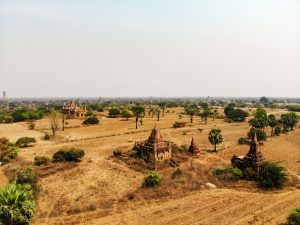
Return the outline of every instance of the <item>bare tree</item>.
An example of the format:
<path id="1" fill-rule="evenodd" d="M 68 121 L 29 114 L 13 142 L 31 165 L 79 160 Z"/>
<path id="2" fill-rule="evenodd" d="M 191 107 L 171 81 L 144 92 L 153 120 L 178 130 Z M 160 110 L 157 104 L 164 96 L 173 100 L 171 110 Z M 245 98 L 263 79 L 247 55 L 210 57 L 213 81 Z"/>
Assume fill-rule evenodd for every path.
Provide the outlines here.
<path id="1" fill-rule="evenodd" d="M 48 114 L 48 116 L 50 123 L 51 128 L 53 136 L 55 136 L 56 132 L 58 129 L 58 125 L 59 121 L 61 118 L 61 114 L 58 112 L 54 110 L 50 110 L 52 111 Z"/>

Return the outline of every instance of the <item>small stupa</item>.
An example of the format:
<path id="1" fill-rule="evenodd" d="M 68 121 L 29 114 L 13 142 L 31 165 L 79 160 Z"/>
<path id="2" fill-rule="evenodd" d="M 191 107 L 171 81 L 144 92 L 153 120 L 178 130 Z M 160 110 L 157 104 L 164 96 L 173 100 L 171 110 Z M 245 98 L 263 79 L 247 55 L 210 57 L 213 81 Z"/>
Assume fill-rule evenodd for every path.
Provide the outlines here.
<path id="1" fill-rule="evenodd" d="M 192 137 L 191 143 L 189 147 L 189 151 L 188 149 L 189 153 L 190 153 L 194 155 L 199 155 L 200 153 L 200 151 L 194 139 L 194 137 Z"/>

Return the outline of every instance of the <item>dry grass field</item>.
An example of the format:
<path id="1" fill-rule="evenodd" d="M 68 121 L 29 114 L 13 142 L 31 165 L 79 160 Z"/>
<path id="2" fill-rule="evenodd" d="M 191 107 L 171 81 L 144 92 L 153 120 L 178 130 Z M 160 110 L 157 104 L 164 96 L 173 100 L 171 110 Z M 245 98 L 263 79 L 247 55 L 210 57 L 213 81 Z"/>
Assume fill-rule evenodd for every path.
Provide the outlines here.
<path id="1" fill-rule="evenodd" d="M 184 110 L 180 108 L 173 108 L 159 120 L 146 116 L 144 124 L 136 130 L 133 118 L 128 121 L 122 119 L 101 117 L 99 125 L 83 126 L 81 120 L 70 120 L 66 130 L 57 132 L 58 140 L 42 141 L 43 131 L 49 128 L 49 122 L 45 119 L 39 120 L 34 131 L 28 130 L 25 123 L 0 125 L 0 137 L 5 136 L 13 141 L 25 135 L 39 139 L 34 146 L 21 150 L 19 156 L 12 164 L 0 169 L 0 185 L 3 186 L 7 181 L 4 171 L 23 165 L 31 164 L 34 157 L 43 155 L 51 157 L 54 152 L 61 148 L 73 146 L 83 149 L 86 153 L 81 163 L 52 164 L 35 169 L 39 175 L 39 185 L 40 189 L 37 200 L 37 211 L 32 222 L 35 225 L 46 224 L 50 225 L 59 224 L 120 224 L 124 225 L 145 224 L 236 224 L 281 224 L 285 222 L 288 212 L 300 204 L 300 131 L 298 127 L 292 132 L 269 139 L 260 149 L 267 160 L 281 163 L 287 170 L 290 175 L 289 183 L 283 190 L 269 191 L 264 191 L 256 187 L 254 183 L 247 181 L 226 182 L 218 180 L 214 174 L 214 169 L 221 165 L 229 165 L 233 154 L 246 154 L 249 146 L 236 144 L 239 137 L 245 136 L 249 128 L 249 123 L 225 123 L 223 119 L 209 120 L 207 125 L 203 124 L 198 117 L 194 117 L 194 123 L 184 128 L 172 129 L 173 122 L 180 120 L 177 114 Z M 162 171 L 162 183 L 160 187 L 145 190 L 141 186 L 145 173 L 131 169 L 126 164 L 118 162 L 111 157 L 114 149 L 121 148 L 131 148 L 135 142 L 147 139 L 155 123 L 160 129 L 164 139 L 169 140 L 179 145 L 184 144 L 189 144 L 193 135 L 202 151 L 201 157 L 189 160 L 181 166 L 187 175 L 177 180 L 170 179 L 170 172 L 173 168 Z M 209 152 L 213 148 L 208 140 L 208 133 L 212 127 L 217 127 L 222 130 L 224 141 L 218 148 L 220 152 L 216 153 Z M 205 189 L 203 183 L 210 182 L 216 184 L 218 188 L 213 190 Z M 189 122 L 188 115 L 183 115 L 182 121 Z M 128 194 L 133 196 L 132 200 L 128 198 Z M 280 109 L 272 112 L 281 113 Z M 267 135 L 271 134 L 268 128 Z"/>

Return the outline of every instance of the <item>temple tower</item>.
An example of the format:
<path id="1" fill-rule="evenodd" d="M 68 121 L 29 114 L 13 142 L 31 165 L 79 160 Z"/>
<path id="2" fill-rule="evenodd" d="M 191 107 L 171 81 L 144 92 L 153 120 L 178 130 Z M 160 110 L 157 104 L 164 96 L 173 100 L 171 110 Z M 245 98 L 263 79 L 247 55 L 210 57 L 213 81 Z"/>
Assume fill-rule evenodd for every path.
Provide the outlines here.
<path id="1" fill-rule="evenodd" d="M 199 155 L 200 153 L 200 151 L 196 143 L 195 142 L 194 137 L 192 137 L 191 143 L 188 151 L 192 154 L 195 155 Z"/>

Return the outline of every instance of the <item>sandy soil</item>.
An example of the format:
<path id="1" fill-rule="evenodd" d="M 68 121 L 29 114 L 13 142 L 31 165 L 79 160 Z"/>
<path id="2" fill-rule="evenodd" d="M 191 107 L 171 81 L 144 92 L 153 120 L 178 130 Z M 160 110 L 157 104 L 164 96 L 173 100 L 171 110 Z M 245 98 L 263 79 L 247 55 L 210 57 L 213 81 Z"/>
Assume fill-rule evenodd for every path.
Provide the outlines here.
<path id="1" fill-rule="evenodd" d="M 75 146 L 84 149 L 86 154 L 81 163 L 64 166 L 54 166 L 46 170 L 46 174 L 39 180 L 40 190 L 37 201 L 38 209 L 31 224 L 155 224 L 277 224 L 284 223 L 289 210 L 300 205 L 300 186 L 298 181 L 289 185 L 284 189 L 279 191 L 265 192 L 243 182 L 238 183 L 234 186 L 221 186 L 215 190 L 209 190 L 200 188 L 185 192 L 181 194 L 174 193 L 160 198 L 144 198 L 140 196 L 130 202 L 126 197 L 129 192 L 134 193 L 140 189 L 144 174 L 127 167 L 110 159 L 113 150 L 122 147 L 132 148 L 134 142 L 146 139 L 155 123 L 160 128 L 164 139 L 173 141 L 178 144 L 189 144 L 193 135 L 203 151 L 212 148 L 207 138 L 209 130 L 213 127 L 218 127 L 222 129 L 224 140 L 217 154 L 204 151 L 201 157 L 194 160 L 202 165 L 216 166 L 230 163 L 230 159 L 233 154 L 245 154 L 248 150 L 248 146 L 237 145 L 238 138 L 246 135 L 249 127 L 248 123 L 224 123 L 222 119 L 210 120 L 205 126 L 197 116 L 193 125 L 178 129 L 170 128 L 175 121 L 179 121 L 178 114 L 183 109 L 171 109 L 160 122 L 150 117 L 145 118 L 144 125 L 135 130 L 133 120 L 125 121 L 118 119 L 101 118 L 101 124 L 93 126 L 82 126 L 80 120 L 74 120 L 69 124 L 74 128 L 68 128 L 63 132 L 59 130 L 60 141 L 38 141 L 36 145 L 21 151 L 19 160 L 32 162 L 35 155 L 45 155 L 51 157 L 54 152 L 63 147 Z M 298 127 L 294 132 L 269 139 L 261 149 L 266 159 L 282 163 L 294 179 L 300 179 L 300 131 Z M 44 134 L 38 131 L 30 131 L 24 126 L 16 123 L 0 126 L 0 136 L 6 136 L 14 140 L 21 136 L 31 136 L 38 137 Z M 47 129 L 47 120 L 41 120 L 37 126 L 38 130 Z M 203 173 L 199 179 L 214 182 L 211 175 Z M 0 178 L 0 185 L 6 182 L 5 178 Z M 182 120 L 188 122 L 190 117 L 184 116 Z M 154 194 L 160 189 L 153 189 Z M 199 129 L 203 129 L 200 133 Z"/>

